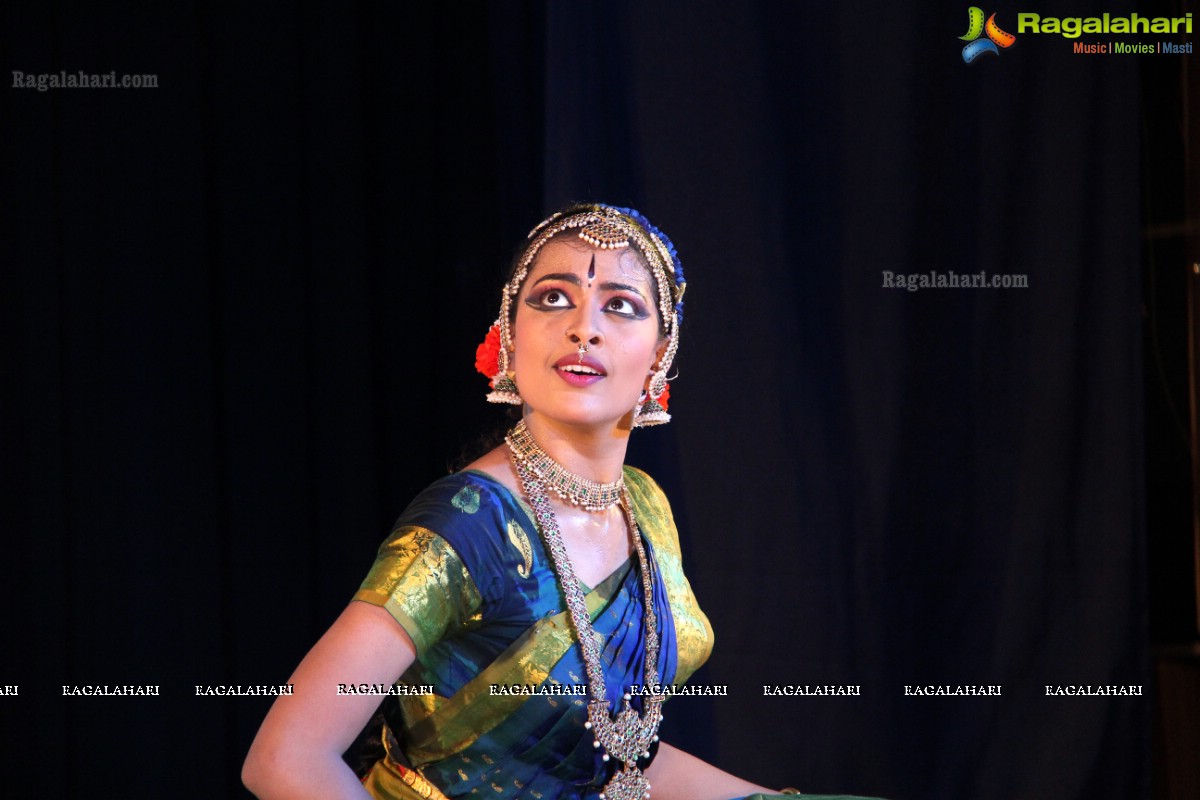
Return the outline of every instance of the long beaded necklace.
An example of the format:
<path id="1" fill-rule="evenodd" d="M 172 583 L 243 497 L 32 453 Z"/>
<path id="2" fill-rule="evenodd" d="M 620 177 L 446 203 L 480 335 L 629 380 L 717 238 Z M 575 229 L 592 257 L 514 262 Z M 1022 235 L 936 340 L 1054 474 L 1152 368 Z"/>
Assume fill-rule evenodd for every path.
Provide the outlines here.
<path id="1" fill-rule="evenodd" d="M 662 720 L 662 694 L 644 696 L 641 716 L 631 705 L 631 694 L 625 692 L 620 710 L 614 713 L 608 702 L 601 658 L 602 639 L 592 626 L 583 593 L 566 550 L 547 492 L 546 479 L 530 463 L 534 460 L 518 456 L 513 437 L 519 432 L 527 438 L 519 445 L 526 450 L 531 447 L 549 459 L 520 423 L 506 438 L 512 457 L 512 462 L 546 544 L 579 641 L 589 685 L 588 720 L 584 726 L 593 732 L 595 748 L 604 750 L 603 759 L 617 758 L 623 764 L 600 792 L 600 800 L 642 800 L 650 797 L 650 784 L 636 763 L 639 757 L 647 756 L 650 745 L 658 740 L 657 730 Z M 627 524 L 637 555 L 644 594 L 646 653 L 644 664 L 644 686 L 656 685 L 659 641 L 648 558 L 633 516 L 631 498 L 622 483 L 621 498 Z M 555 462 L 560 470 L 572 475 Z"/>

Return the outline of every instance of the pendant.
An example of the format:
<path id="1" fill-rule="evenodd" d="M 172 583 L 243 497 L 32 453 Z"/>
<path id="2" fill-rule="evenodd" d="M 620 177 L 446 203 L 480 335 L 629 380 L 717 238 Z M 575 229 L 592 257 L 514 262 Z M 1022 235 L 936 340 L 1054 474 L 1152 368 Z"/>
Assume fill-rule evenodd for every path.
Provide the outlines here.
<path id="1" fill-rule="evenodd" d="M 648 800 L 650 796 L 650 786 L 640 769 L 626 765 L 606 784 L 604 791 L 599 794 L 599 800 Z"/>
<path id="2" fill-rule="evenodd" d="M 600 800 L 648 800 L 650 786 L 643 773 L 636 765 L 637 758 L 648 756 L 649 746 L 658 739 L 656 732 L 662 720 L 662 696 L 654 695 L 643 698 L 644 708 L 642 716 L 631 706 L 631 695 L 625 694 L 620 710 L 614 715 L 610 715 L 607 700 L 594 700 L 588 703 L 588 721 L 585 726 L 591 730 L 595 739 L 594 746 L 605 750 L 604 761 L 612 757 L 623 762 L 620 770 L 613 775 L 600 795 Z"/>
<path id="3" fill-rule="evenodd" d="M 623 762 L 627 765 L 635 763 L 637 759 L 648 755 L 650 745 L 657 740 L 656 732 L 662 720 L 662 696 L 655 695 L 644 697 L 644 712 L 641 716 L 630 704 L 630 695 L 626 693 L 619 713 L 610 716 L 608 703 L 604 700 L 594 700 L 588 703 L 588 722 L 586 726 L 593 732 L 596 748 L 603 747 L 606 754 Z"/>

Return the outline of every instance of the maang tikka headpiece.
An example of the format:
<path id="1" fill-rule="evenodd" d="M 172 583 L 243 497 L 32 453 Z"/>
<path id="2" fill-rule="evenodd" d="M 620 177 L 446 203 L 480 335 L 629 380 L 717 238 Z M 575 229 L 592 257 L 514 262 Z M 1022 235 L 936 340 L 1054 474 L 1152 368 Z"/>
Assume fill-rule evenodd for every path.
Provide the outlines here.
<path id="1" fill-rule="evenodd" d="M 641 427 L 665 423 L 671 419 L 667 411 L 667 374 L 678 347 L 679 326 L 682 320 L 682 300 L 686 285 L 680 260 L 671 241 L 638 212 L 632 209 L 597 204 L 573 206 L 551 215 L 528 234 L 529 244 L 523 252 L 510 280 L 503 289 L 499 317 L 477 354 L 477 368 L 491 379 L 492 390 L 487 397 L 490 402 L 522 404 L 510 365 L 513 343 L 511 327 L 513 304 L 541 248 L 555 236 L 565 231 L 576 230 L 580 239 L 599 249 L 635 248 L 648 266 L 656 285 L 660 318 L 667 344 L 664 354 L 650 380 L 649 388 L 635 408 L 634 426 Z"/>

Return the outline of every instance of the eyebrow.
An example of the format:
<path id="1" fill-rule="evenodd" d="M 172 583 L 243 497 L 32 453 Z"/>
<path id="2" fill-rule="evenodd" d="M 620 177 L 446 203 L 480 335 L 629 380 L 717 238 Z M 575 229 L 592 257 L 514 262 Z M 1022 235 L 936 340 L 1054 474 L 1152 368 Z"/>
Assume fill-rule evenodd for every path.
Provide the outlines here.
<path id="1" fill-rule="evenodd" d="M 569 283 L 582 288 L 582 281 L 578 276 L 572 273 L 548 273 L 535 281 L 534 286 L 546 281 L 561 281 Z M 631 292 L 645 300 L 645 296 L 642 291 L 633 285 L 609 281 L 600 284 L 599 288 L 606 291 L 618 291 L 622 290 Z"/>
<path id="2" fill-rule="evenodd" d="M 636 287 L 631 285 L 613 282 L 605 282 L 599 285 L 602 290 L 623 290 L 631 292 L 644 299 L 643 293 Z"/>
<path id="3" fill-rule="evenodd" d="M 543 282 L 555 280 L 571 283 L 577 286 L 582 286 L 582 282 L 579 277 L 571 273 L 548 273 L 537 280 L 534 284 L 535 286 Z"/>

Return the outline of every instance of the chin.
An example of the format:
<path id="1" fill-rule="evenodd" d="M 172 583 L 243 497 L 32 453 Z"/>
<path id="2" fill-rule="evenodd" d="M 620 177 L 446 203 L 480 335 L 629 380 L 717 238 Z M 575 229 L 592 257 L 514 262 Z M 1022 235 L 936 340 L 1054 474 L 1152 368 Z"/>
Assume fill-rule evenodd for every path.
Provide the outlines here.
<path id="1" fill-rule="evenodd" d="M 633 414 L 632 406 L 624 411 L 618 411 L 613 408 L 598 408 L 588 404 L 575 403 L 568 406 L 546 406 L 541 409 L 531 408 L 532 413 L 561 425 L 590 429 L 610 427 L 626 430 L 631 428 Z"/>

